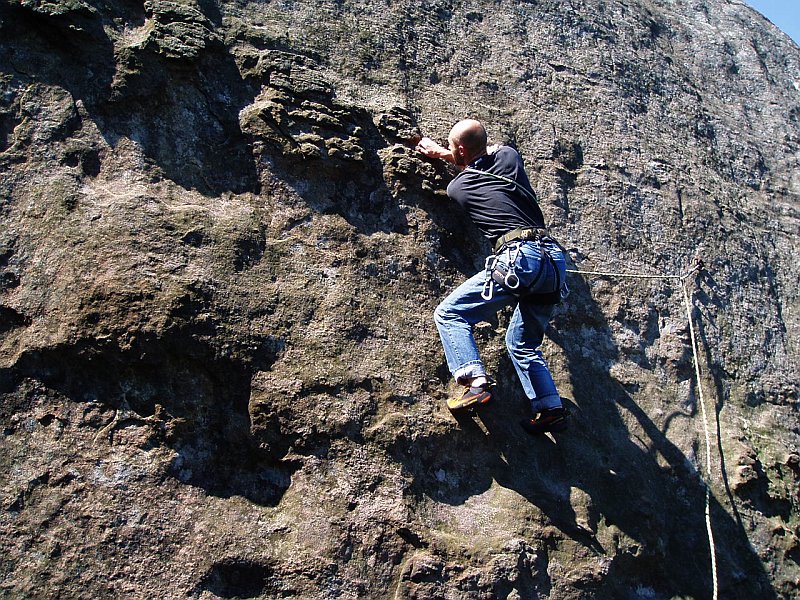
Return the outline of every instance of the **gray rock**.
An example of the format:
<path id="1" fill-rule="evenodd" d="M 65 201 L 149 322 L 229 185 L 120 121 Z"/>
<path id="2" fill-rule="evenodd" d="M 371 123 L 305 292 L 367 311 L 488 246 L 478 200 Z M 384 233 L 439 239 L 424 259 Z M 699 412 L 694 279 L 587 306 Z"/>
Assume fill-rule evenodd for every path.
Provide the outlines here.
<path id="1" fill-rule="evenodd" d="M 793 598 L 798 594 L 798 442 L 798 240 L 800 48 L 741 1 L 507 2 L 462 6 L 440 0 L 413 5 L 366 2 L 104 2 L 11 0 L 0 6 L 0 592 L 11 597 L 592 598 L 706 598 L 713 588 L 704 508 L 708 485 L 720 598 Z M 451 386 L 430 315 L 441 297 L 481 266 L 489 246 L 443 193 L 454 172 L 412 149 L 421 134 L 444 140 L 453 122 L 467 116 L 483 119 L 494 142 L 515 144 L 522 154 L 551 230 L 569 252 L 573 270 L 610 273 L 687 275 L 683 280 L 572 273 L 570 299 L 559 308 L 543 349 L 572 414 L 568 432 L 531 439 L 516 424 L 529 410 L 503 348 L 507 311 L 475 331 L 498 383 L 493 407 L 456 421 L 443 405 Z M 683 290 L 689 295 L 700 370 L 697 380 Z"/>

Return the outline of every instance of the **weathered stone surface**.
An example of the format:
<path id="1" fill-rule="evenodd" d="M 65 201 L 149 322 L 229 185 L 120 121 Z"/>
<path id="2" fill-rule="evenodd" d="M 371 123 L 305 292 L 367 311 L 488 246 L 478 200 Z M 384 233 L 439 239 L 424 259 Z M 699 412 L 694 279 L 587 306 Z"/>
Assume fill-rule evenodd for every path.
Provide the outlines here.
<path id="1" fill-rule="evenodd" d="M 739 0 L 478 3 L 276 2 L 11 0 L 0 7 L 0 594 L 10 597 L 593 598 L 708 598 L 713 586 L 704 512 L 707 481 L 721 599 L 792 598 L 800 585 L 798 363 L 798 195 L 800 191 L 800 49 Z M 528 410 L 502 345 L 507 313 L 475 331 L 498 384 L 496 404 L 477 415 L 456 420 L 443 408 L 449 381 L 430 316 L 439 299 L 482 264 L 487 246 L 442 191 L 454 173 L 412 151 L 420 134 L 444 139 L 452 123 L 466 115 L 483 119 L 494 141 L 516 144 L 523 155 L 550 227 L 580 270 L 683 274 L 702 258 L 704 270 L 680 281 L 572 274 L 570 300 L 559 309 L 544 349 L 573 417 L 568 433 L 530 439 L 516 425 Z M 683 287 L 690 293 L 702 377 L 696 382 Z M 704 421 L 710 426 L 711 468 L 707 472 Z"/>
<path id="2" fill-rule="evenodd" d="M 219 42 L 219 38 L 214 30 L 214 26 L 198 7 L 192 6 L 192 3 L 182 3 L 165 1 L 161 0 L 157 1 L 148 0 L 144 3 L 145 13 L 152 22 L 144 25 L 149 32 L 144 45 L 152 44 L 157 52 L 171 58 L 184 58 L 191 59 L 197 57 L 202 50 Z"/>

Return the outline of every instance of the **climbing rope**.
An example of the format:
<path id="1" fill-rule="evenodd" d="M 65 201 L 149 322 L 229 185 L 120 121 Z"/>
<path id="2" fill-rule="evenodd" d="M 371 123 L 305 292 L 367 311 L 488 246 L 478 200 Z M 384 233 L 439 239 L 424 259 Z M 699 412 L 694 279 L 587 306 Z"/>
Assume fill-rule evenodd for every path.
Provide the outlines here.
<path id="1" fill-rule="evenodd" d="M 685 305 L 690 333 L 691 347 L 699 400 L 702 417 L 705 440 L 706 458 L 705 468 L 707 481 L 703 481 L 705 489 L 705 520 L 711 559 L 712 583 L 712 594 L 713 600 L 718 600 L 718 590 L 717 564 L 714 540 L 710 514 L 710 482 L 712 477 L 711 466 L 711 444 L 700 369 L 695 331 L 692 316 L 692 305 L 686 282 L 691 275 L 703 269 L 703 261 L 697 260 L 694 266 L 688 271 L 681 275 L 632 273 L 574 270 L 568 268 L 567 273 L 597 276 L 642 279 L 671 279 L 680 281 Z"/>
<path id="2" fill-rule="evenodd" d="M 707 479 L 705 483 L 705 517 L 711 557 L 713 600 L 717 600 L 717 587 L 718 589 L 716 558 L 714 540 L 710 514 L 710 493 L 711 467 L 711 449 L 708 422 L 701 380 L 701 375 L 697 352 L 696 338 L 691 313 L 692 306 L 689 294 L 686 288 L 686 284 L 682 283 L 681 287 L 683 292 L 690 332 L 693 359 L 699 399 L 703 420 L 706 450 L 706 467 Z"/>
<path id="3" fill-rule="evenodd" d="M 620 272 L 588 271 L 567 269 L 566 272 L 576 274 L 613 277 L 618 277 L 642 279 L 673 279 L 684 280 L 703 267 L 699 265 L 697 265 L 682 275 L 659 274 L 624 273 Z"/>

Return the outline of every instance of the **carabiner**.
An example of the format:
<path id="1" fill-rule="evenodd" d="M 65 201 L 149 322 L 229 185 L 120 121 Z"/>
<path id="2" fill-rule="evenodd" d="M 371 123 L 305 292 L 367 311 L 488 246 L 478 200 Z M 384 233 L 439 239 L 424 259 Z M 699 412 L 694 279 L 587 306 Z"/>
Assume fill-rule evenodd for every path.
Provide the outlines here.
<path id="1" fill-rule="evenodd" d="M 481 295 L 482 298 L 487 301 L 491 300 L 493 298 L 494 286 L 494 281 L 490 279 L 485 282 Z"/>
<path id="2" fill-rule="evenodd" d="M 492 299 L 494 290 L 494 282 L 492 278 L 492 274 L 495 268 L 498 259 L 496 255 L 491 255 L 486 258 L 485 263 L 485 280 L 483 289 L 480 296 L 485 300 L 488 301 Z"/>
<path id="3" fill-rule="evenodd" d="M 518 288 L 520 284 L 520 279 L 515 275 L 516 263 L 520 253 L 520 244 L 515 244 L 513 247 L 513 257 L 512 254 L 512 245 L 509 245 L 507 249 L 508 265 L 508 270 L 503 281 L 504 286 L 511 290 L 514 290 Z"/>

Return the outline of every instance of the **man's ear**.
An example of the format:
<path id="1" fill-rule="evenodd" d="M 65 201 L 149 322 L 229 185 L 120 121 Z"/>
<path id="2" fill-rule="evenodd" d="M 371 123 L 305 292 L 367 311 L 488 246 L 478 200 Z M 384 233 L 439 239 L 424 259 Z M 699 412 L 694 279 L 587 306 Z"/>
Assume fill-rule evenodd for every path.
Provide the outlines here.
<path id="1" fill-rule="evenodd" d="M 456 163 L 457 164 L 467 165 L 467 154 L 465 146 L 462 144 L 456 144 L 455 147 L 458 153 L 453 155 L 456 156 L 460 159 L 460 163 L 457 159 Z"/>

